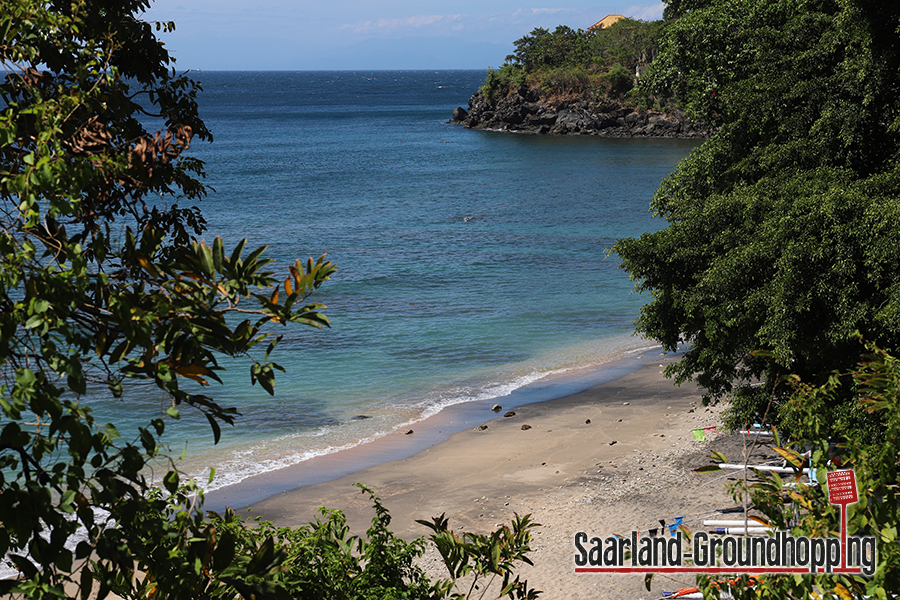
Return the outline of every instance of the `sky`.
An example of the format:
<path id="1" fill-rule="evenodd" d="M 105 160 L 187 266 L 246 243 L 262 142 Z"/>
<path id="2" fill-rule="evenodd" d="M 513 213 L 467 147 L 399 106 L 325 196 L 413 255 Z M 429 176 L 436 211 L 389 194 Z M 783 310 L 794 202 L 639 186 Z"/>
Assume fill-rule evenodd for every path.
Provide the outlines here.
<path id="1" fill-rule="evenodd" d="M 660 0 L 563 0 L 564 5 L 527 5 L 515 0 L 182 0 L 154 0 L 143 18 L 150 21 L 175 21 L 176 32 L 159 34 L 180 70 L 357 70 L 380 69 L 484 69 L 501 66 L 505 57 L 514 50 L 513 42 L 539 26 L 552 30 L 559 24 L 585 29 L 608 14 L 619 14 L 643 20 L 660 19 L 664 5 Z"/>

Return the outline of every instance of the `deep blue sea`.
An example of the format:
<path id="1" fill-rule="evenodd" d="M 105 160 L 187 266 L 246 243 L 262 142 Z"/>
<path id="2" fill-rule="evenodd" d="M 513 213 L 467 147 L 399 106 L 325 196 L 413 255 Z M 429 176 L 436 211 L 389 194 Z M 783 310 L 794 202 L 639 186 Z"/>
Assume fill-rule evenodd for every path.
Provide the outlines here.
<path id="1" fill-rule="evenodd" d="M 212 488 L 394 432 L 453 404 L 499 397 L 550 375 L 596 367 L 653 344 L 632 336 L 633 323 L 645 298 L 631 293 L 633 285 L 607 250 L 615 239 L 661 228 L 664 223 L 650 214 L 648 204 L 660 182 L 697 143 L 692 141 L 541 136 L 470 130 L 446 123 L 454 107 L 464 105 L 483 80 L 483 71 L 379 71 L 367 72 L 193 72 L 203 85 L 200 112 L 216 138 L 213 144 L 195 142 L 190 154 L 207 162 L 207 183 L 215 189 L 200 205 L 208 222 L 207 241 L 220 234 L 230 246 L 246 236 L 249 249 L 266 244 L 280 274 L 296 259 L 326 254 L 340 269 L 314 298 L 328 305 L 331 329 L 288 328 L 273 358 L 288 371 L 277 374 L 275 398 L 250 383 L 247 363 L 231 364 L 223 385 L 213 384 L 208 393 L 242 413 L 235 428 L 225 427 L 221 443 L 214 447 L 207 423 L 189 414 L 170 426 L 166 436 L 174 456 L 188 448 L 181 467 L 204 478 L 211 466 L 218 471 Z M 98 401 L 98 412 L 137 424 L 161 408 L 152 396 L 134 404 Z"/>

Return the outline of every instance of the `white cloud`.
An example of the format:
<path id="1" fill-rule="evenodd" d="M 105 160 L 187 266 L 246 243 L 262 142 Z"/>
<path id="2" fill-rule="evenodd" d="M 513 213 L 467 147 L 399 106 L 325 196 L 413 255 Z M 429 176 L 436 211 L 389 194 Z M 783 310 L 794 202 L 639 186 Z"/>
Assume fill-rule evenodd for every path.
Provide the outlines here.
<path id="1" fill-rule="evenodd" d="M 515 17 L 526 15 L 540 15 L 553 14 L 570 11 L 572 9 L 560 8 L 531 8 L 527 9 L 519 8 L 511 15 Z"/>
<path id="2" fill-rule="evenodd" d="M 633 18 L 647 21 L 654 20 L 658 20 L 662 18 L 663 12 L 665 5 L 662 1 L 657 3 L 648 5 L 640 5 L 629 7 L 624 13 L 624 14 Z"/>
<path id="3" fill-rule="evenodd" d="M 399 19 L 383 19 L 363 21 L 354 23 L 349 23 L 339 26 L 343 30 L 349 30 L 355 33 L 365 34 L 375 32 L 394 31 L 406 29 L 413 29 L 430 26 L 439 23 L 448 23 L 462 19 L 465 15 L 455 14 L 457 15 L 417 15 L 410 17 Z"/>
<path id="4" fill-rule="evenodd" d="M 532 14 L 536 15 L 549 14 L 553 14 L 561 12 L 565 12 L 570 9 L 558 8 L 532 8 L 531 10 Z"/>

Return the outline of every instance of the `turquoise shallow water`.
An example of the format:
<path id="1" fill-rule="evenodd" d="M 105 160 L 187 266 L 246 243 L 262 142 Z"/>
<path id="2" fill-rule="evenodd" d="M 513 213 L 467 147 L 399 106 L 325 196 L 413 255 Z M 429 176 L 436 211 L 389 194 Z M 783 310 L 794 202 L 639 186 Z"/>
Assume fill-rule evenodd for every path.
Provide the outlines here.
<path id="1" fill-rule="evenodd" d="M 188 444 L 183 468 L 196 475 L 217 468 L 216 487 L 386 434 L 452 404 L 498 397 L 555 372 L 600 365 L 649 344 L 630 335 L 642 301 L 607 249 L 615 239 L 662 227 L 647 206 L 660 181 L 697 142 L 674 140 L 616 140 L 587 137 L 545 137 L 469 130 L 445 123 L 455 106 L 464 104 L 483 79 L 482 71 L 384 72 L 198 73 L 205 90 L 200 98 L 201 112 L 216 137 L 213 145 L 197 144 L 190 152 L 207 162 L 208 182 L 216 191 L 200 204 L 209 223 L 208 239 L 220 234 L 229 245 L 246 236 L 251 247 L 268 244 L 278 272 L 297 259 L 327 253 L 340 270 L 318 295 L 334 325 L 329 331 L 288 329 L 274 359 L 288 370 L 277 378 L 275 399 L 250 383 L 246 364 L 232 365 L 223 384 L 208 390 L 225 405 L 235 405 L 243 415 L 215 447 L 206 421 L 188 415 L 168 429 L 169 444 L 176 455 Z M 100 414 L 136 425 L 159 410 L 159 400 L 151 396 L 122 403 L 95 401 Z"/>

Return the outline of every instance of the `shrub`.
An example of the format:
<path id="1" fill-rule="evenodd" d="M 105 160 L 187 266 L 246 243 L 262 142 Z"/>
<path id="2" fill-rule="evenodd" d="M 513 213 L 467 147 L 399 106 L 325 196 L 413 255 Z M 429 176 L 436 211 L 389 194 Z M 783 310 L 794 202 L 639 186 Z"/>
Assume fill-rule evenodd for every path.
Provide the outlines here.
<path id="1" fill-rule="evenodd" d="M 631 90 L 634 84 L 634 78 L 633 74 L 620 64 L 616 64 L 613 68 L 603 75 L 604 80 L 606 81 L 609 87 L 609 94 L 614 97 L 619 97 Z"/>
<path id="2" fill-rule="evenodd" d="M 856 368 L 845 374 L 833 374 L 823 386 L 802 384 L 796 376 L 789 379 L 795 390 L 788 403 L 795 417 L 800 439 L 777 450 L 796 467 L 804 466 L 804 453 L 809 452 L 808 465 L 816 470 L 817 485 L 797 485 L 788 492 L 789 504 L 785 504 L 785 483 L 779 474 L 757 473 L 760 482 L 747 484 L 739 481 L 734 488 L 735 500 L 744 501 L 748 498 L 776 529 L 789 529 L 794 537 L 836 535 L 841 525 L 840 508 L 829 503 L 823 487 L 826 482 L 826 472 L 837 469 L 854 469 L 860 501 L 847 507 L 848 535 L 875 535 L 877 544 L 877 565 L 873 577 L 842 574 L 821 574 L 815 577 L 776 575 L 756 577 L 754 585 L 731 588 L 736 598 L 768 599 L 816 597 L 824 590 L 842 598 L 893 598 L 900 587 L 900 545 L 896 542 L 900 520 L 900 461 L 900 360 L 869 344 L 869 353 Z M 855 406 L 880 418 L 885 435 L 873 438 L 865 430 L 852 425 L 852 416 L 845 414 L 835 428 L 828 420 L 826 408 L 848 386 L 854 389 Z M 705 595 L 716 593 L 715 581 L 706 576 L 697 579 Z M 826 437 L 830 431 L 842 431 L 843 440 L 830 440 Z"/>
<path id="3" fill-rule="evenodd" d="M 491 68 L 487 69 L 487 74 L 485 82 L 481 89 L 482 94 L 489 98 L 494 98 L 499 91 L 509 91 L 513 89 L 517 89 L 526 82 L 526 75 L 524 69 L 513 65 L 505 65 L 498 70 Z"/>
<path id="4" fill-rule="evenodd" d="M 230 508 L 221 514 L 210 512 L 206 520 L 196 508 L 198 497 L 195 485 L 186 483 L 166 498 L 159 489 L 150 495 L 156 509 L 140 515 L 128 529 L 110 528 L 110 534 L 131 536 L 147 550 L 126 576 L 121 570 L 102 574 L 111 591 L 126 599 L 202 598 L 207 599 L 261 598 L 302 600 L 467 599 L 477 584 L 487 578 L 481 597 L 495 577 L 503 577 L 503 586 L 498 597 L 507 596 L 512 600 L 536 599 L 540 592 L 527 588 L 527 583 L 512 575 L 519 561 L 532 564 L 528 558 L 531 530 L 537 526 L 528 516 L 515 518 L 510 528 L 505 526 L 488 535 L 464 534 L 462 540 L 449 530 L 444 515 L 423 523 L 433 531 L 432 537 L 450 573 L 450 579 L 432 581 L 415 561 L 423 554 L 427 541 L 421 537 L 409 542 L 396 537 L 389 528 L 392 516 L 372 490 L 357 484 L 369 496 L 376 514 L 364 537 L 351 535 L 343 512 L 321 508 L 315 521 L 298 528 L 276 527 L 269 521 L 239 518 Z M 466 594 L 456 591 L 458 579 L 471 574 L 473 582 Z"/>

